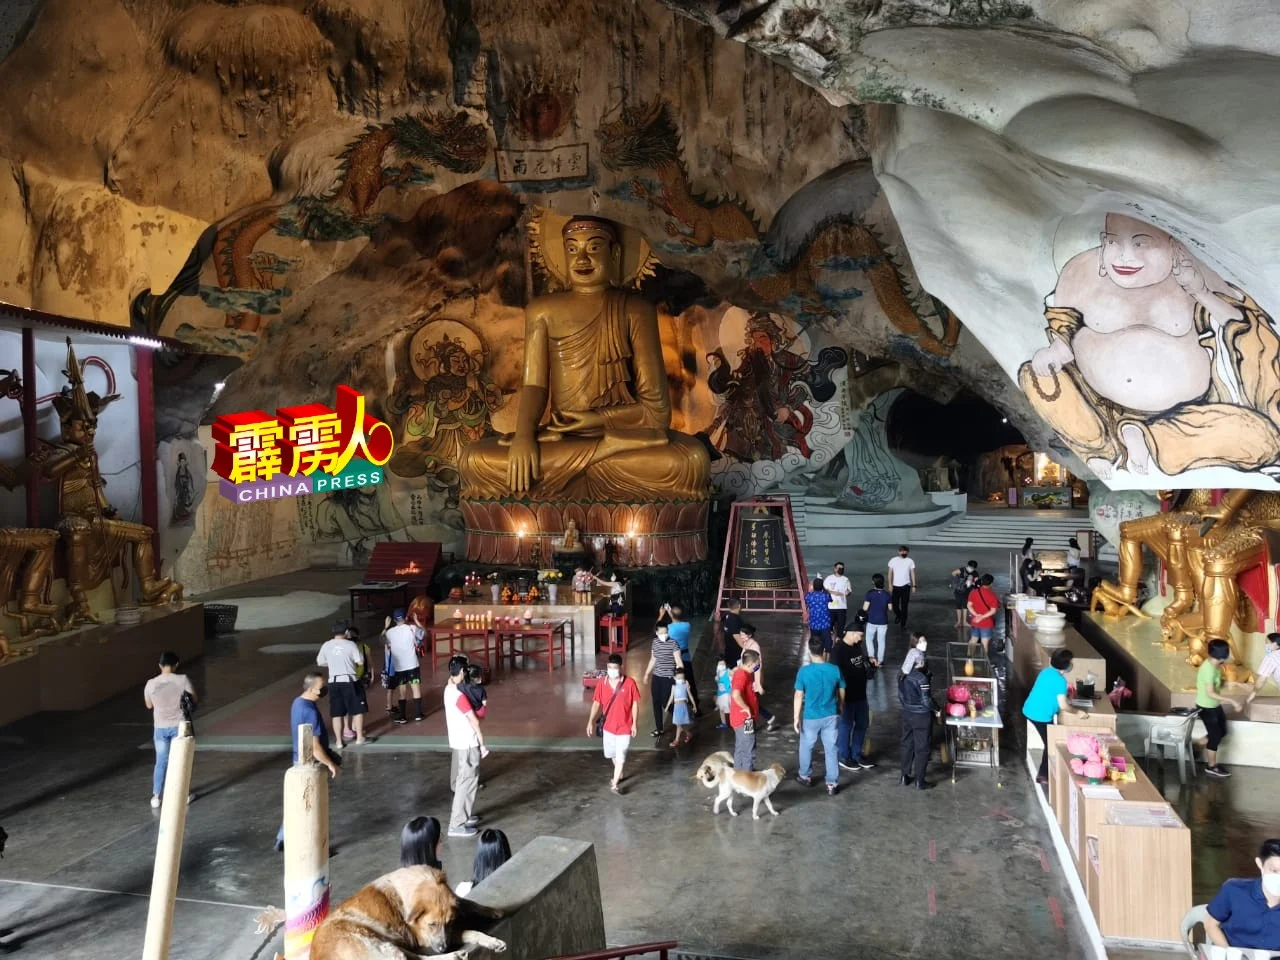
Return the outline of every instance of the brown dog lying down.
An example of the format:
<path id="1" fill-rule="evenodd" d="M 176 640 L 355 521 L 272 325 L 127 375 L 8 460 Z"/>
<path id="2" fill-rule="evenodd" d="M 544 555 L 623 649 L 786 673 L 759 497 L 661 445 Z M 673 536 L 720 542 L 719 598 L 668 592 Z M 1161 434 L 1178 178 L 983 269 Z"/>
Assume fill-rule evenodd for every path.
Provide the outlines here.
<path id="1" fill-rule="evenodd" d="M 464 960 L 477 948 L 496 953 L 506 951 L 506 942 L 469 928 L 475 921 L 493 921 L 500 913 L 456 897 L 448 885 L 444 872 L 430 867 L 416 866 L 396 870 L 376 879 L 338 906 L 317 929 L 310 950 L 311 960 L 417 960 L 428 957 L 438 960 Z"/>

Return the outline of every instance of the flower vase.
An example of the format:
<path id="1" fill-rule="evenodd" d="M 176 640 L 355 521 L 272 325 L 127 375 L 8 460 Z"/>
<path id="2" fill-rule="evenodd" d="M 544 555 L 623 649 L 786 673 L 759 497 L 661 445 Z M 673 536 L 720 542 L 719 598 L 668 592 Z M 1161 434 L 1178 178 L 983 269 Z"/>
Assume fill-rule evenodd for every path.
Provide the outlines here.
<path id="1" fill-rule="evenodd" d="M 492 602 L 497 605 L 500 601 L 500 596 L 501 586 L 497 583 L 493 583 L 491 586 L 491 592 Z"/>
<path id="2" fill-rule="evenodd" d="M 550 581 L 547 585 L 547 590 L 549 603 L 553 605 L 557 604 L 558 598 L 558 584 Z"/>

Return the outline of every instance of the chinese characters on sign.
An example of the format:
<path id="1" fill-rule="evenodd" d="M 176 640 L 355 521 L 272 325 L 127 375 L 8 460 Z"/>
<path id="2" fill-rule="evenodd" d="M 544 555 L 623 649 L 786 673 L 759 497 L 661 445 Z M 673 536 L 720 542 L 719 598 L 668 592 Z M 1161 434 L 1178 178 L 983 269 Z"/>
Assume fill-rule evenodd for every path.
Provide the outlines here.
<path id="1" fill-rule="evenodd" d="M 585 178 L 588 173 L 588 144 L 582 143 L 545 149 L 495 150 L 495 160 L 499 180 L 503 182 L 524 181 L 547 181 L 565 179 Z"/>
<path id="2" fill-rule="evenodd" d="M 220 416 L 212 428 L 215 447 L 213 470 L 221 479 L 221 494 L 237 503 L 377 484 L 384 478 L 380 467 L 389 460 L 394 446 L 391 427 L 365 413 L 365 396 L 344 385 L 337 387 L 336 410 L 319 403 L 282 408 L 272 417 L 260 410 Z"/>

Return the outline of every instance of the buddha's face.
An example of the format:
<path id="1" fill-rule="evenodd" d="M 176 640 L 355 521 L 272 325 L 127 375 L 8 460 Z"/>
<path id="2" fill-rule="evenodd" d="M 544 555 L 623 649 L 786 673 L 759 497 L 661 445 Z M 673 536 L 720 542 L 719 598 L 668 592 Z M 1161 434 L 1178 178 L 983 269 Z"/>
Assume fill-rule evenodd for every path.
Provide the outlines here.
<path id="1" fill-rule="evenodd" d="M 1101 267 L 1107 277 L 1118 286 L 1129 290 L 1152 286 L 1171 276 L 1174 260 L 1174 240 L 1169 234 L 1142 221 L 1120 214 L 1107 214 L 1102 238 Z"/>
<path id="2" fill-rule="evenodd" d="M 578 229 L 565 237 L 565 251 L 570 281 L 574 287 L 589 290 L 601 289 L 613 283 L 621 253 L 608 230 L 601 228 Z"/>

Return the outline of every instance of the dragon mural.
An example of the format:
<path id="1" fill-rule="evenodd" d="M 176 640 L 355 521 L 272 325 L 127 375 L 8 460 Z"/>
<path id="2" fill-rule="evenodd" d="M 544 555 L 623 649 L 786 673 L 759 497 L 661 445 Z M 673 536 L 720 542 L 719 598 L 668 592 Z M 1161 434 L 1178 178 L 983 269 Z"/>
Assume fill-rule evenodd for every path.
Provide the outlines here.
<path id="1" fill-rule="evenodd" d="M 597 131 L 601 161 L 608 170 L 632 175 L 630 180 L 613 191 L 622 199 L 645 202 L 669 216 L 665 230 L 686 253 L 718 243 L 752 243 L 758 245 L 745 276 L 747 287 L 765 303 L 776 305 L 807 321 L 838 317 L 862 292 L 839 275 L 856 272 L 864 274 L 883 312 L 898 331 L 929 356 L 941 358 L 953 354 L 963 325 L 949 309 L 931 297 L 932 312 L 913 301 L 904 269 L 862 214 L 836 213 L 825 217 L 813 226 L 788 255 L 761 232 L 755 214 L 737 198 L 711 198 L 693 190 L 683 158 L 680 134 L 667 104 L 659 99 L 632 107 L 625 103 L 616 108 L 617 119 L 602 121 Z"/>

